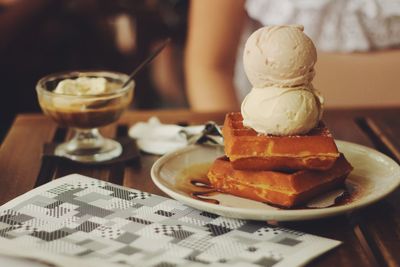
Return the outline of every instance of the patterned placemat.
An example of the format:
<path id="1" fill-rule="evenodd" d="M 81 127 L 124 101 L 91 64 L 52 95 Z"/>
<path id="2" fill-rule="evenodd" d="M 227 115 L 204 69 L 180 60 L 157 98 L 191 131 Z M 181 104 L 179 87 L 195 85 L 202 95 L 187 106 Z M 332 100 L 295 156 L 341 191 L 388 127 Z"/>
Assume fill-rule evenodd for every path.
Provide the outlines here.
<path id="1" fill-rule="evenodd" d="M 84 176 L 73 174 L 50 182 L 14 199 L 0 207 L 0 254 L 28 258 L 61 266 L 125 266 L 150 266 L 161 267 L 184 266 L 301 266 L 325 252 L 339 245 L 340 242 L 282 228 L 271 226 L 264 222 L 248 221 L 223 217 L 191 208 L 171 199 L 112 184 Z"/>

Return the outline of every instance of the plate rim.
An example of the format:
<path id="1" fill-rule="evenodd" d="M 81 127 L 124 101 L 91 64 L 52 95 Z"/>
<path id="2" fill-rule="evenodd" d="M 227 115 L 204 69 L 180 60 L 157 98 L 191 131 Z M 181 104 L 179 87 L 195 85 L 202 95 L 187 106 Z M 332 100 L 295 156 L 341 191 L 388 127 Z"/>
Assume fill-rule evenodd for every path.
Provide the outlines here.
<path id="1" fill-rule="evenodd" d="M 227 217 L 243 219 L 262 220 L 295 221 L 307 220 L 323 218 L 338 215 L 368 206 L 382 199 L 392 193 L 400 184 L 400 165 L 388 156 L 372 148 L 362 145 L 350 142 L 335 139 L 337 146 L 349 146 L 369 152 L 381 157 L 392 166 L 396 167 L 395 172 L 390 176 L 394 179 L 390 186 L 386 188 L 382 193 L 371 198 L 368 198 L 359 202 L 353 202 L 349 204 L 340 206 L 315 209 L 298 209 L 292 210 L 288 209 L 268 210 L 268 211 L 256 208 L 252 209 L 246 208 L 233 207 L 218 205 L 194 199 L 171 189 L 165 185 L 158 179 L 156 174 L 167 161 L 177 156 L 188 152 L 192 150 L 201 149 L 202 145 L 191 145 L 166 154 L 162 156 L 152 165 L 150 173 L 152 180 L 159 189 L 174 199 L 194 208 L 214 213 Z M 225 214 L 237 214 L 239 216 L 230 216 Z M 260 211 L 267 214 L 260 216 Z"/>

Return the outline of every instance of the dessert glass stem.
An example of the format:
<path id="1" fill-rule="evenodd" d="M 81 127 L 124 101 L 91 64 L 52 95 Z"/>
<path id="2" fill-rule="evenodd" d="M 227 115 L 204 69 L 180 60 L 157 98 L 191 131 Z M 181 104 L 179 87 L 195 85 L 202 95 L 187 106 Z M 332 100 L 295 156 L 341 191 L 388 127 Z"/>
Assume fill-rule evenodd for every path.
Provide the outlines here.
<path id="1" fill-rule="evenodd" d="M 80 129 L 74 128 L 75 133 L 74 137 L 69 141 L 68 145 L 68 149 L 72 151 L 74 150 L 81 149 L 79 150 L 91 149 L 91 150 L 100 148 L 104 143 L 104 139 L 97 128 L 89 129 Z"/>
<path id="2" fill-rule="evenodd" d="M 117 142 L 111 139 L 105 138 L 102 136 L 97 128 L 87 129 L 80 129 L 74 128 L 75 135 L 70 141 L 61 144 L 56 147 L 55 154 L 59 156 L 66 157 L 76 161 L 85 162 L 99 162 L 109 160 L 113 158 L 118 157 L 122 152 L 122 146 Z"/>

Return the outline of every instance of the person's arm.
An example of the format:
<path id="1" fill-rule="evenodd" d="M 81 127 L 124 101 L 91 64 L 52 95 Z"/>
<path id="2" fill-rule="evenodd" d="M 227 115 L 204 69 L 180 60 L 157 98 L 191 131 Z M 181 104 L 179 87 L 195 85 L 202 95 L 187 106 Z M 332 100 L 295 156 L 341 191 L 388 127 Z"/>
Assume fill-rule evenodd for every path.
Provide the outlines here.
<path id="1" fill-rule="evenodd" d="M 244 4 L 244 0 L 192 0 L 190 7 L 188 33 L 185 55 L 185 69 L 187 93 L 190 106 L 193 110 L 202 111 L 230 111 L 238 110 L 239 106 L 234 89 L 233 78 L 235 61 L 236 61 L 237 50 L 245 17 Z"/>

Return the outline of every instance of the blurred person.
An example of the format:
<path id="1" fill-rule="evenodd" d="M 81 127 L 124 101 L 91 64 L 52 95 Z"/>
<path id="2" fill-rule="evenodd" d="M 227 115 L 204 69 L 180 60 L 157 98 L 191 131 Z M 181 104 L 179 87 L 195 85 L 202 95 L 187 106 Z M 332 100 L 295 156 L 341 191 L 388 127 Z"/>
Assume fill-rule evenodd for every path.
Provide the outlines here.
<path id="1" fill-rule="evenodd" d="M 290 24 L 303 24 L 305 33 L 313 40 L 319 52 L 316 68 L 317 74 L 313 83 L 323 94 L 328 105 L 345 107 L 357 105 L 381 106 L 386 105 L 400 106 L 400 91 L 397 87 L 399 80 L 400 58 L 400 22 L 400 0 L 324 0 L 318 1 L 300 0 L 296 1 L 284 0 L 218 0 L 192 0 L 190 7 L 185 63 L 186 85 L 189 102 L 192 109 L 201 111 L 210 110 L 239 110 L 239 104 L 251 87 L 244 75 L 242 59 L 243 45 L 248 36 L 256 29 L 265 25 Z M 372 50 L 375 53 L 365 53 Z"/>

